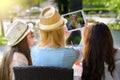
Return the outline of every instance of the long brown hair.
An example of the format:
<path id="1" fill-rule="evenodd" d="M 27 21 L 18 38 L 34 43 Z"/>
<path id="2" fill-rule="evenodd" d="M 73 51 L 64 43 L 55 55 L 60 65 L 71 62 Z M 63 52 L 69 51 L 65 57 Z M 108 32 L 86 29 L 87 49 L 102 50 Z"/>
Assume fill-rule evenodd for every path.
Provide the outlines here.
<path id="1" fill-rule="evenodd" d="M 84 56 L 83 61 L 83 72 L 81 78 L 83 80 L 102 80 L 102 77 L 104 80 L 104 64 L 105 62 L 108 66 L 108 70 L 111 74 L 111 76 L 114 69 L 115 69 L 114 54 L 116 51 L 116 49 L 114 49 L 113 44 L 113 39 L 110 31 L 108 27 L 103 23 L 97 22 L 92 25 L 88 27 L 89 28 L 85 30 L 85 32 L 84 37 L 85 35 L 84 41 L 85 47 L 84 45 L 83 52 Z"/>
<path id="2" fill-rule="evenodd" d="M 4 54 L 0 68 L 0 80 L 10 80 L 10 65 L 12 61 L 14 53 L 14 52 L 18 52 L 23 54 L 24 55 L 25 55 L 28 60 L 28 65 L 32 65 L 32 63 L 30 55 L 30 51 L 29 46 L 27 41 L 27 37 L 26 37 L 16 45 L 11 47 L 10 50 L 9 50 L 5 53 Z"/>

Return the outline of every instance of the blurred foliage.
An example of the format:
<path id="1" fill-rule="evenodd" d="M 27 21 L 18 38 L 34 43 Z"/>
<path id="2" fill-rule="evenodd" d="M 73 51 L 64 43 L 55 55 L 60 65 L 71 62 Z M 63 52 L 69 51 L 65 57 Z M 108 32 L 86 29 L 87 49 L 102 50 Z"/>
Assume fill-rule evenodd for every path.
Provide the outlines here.
<path id="1" fill-rule="evenodd" d="M 18 4 L 24 7 L 29 8 L 31 6 L 39 6 L 40 4 L 41 3 L 46 1 L 48 0 L 17 0 L 17 4 Z"/>
<path id="2" fill-rule="evenodd" d="M 109 12 L 109 9 L 100 7 L 101 8 L 92 7 L 90 8 L 83 8 L 84 11 L 88 13 L 89 12 L 94 11 L 94 13 L 98 13 L 99 11 L 108 12 Z M 92 13 L 91 12 L 91 14 L 92 14 Z"/>
<path id="3" fill-rule="evenodd" d="M 79 17 L 81 18 L 77 18 L 77 22 L 79 22 L 83 21 L 83 18 Z"/>
<path id="4" fill-rule="evenodd" d="M 88 22 L 91 23 L 96 22 L 94 19 L 89 19 Z"/>
<path id="5" fill-rule="evenodd" d="M 76 45 L 80 43 L 81 39 L 81 36 L 77 36 L 75 37 L 71 35 L 70 36 L 67 40 L 66 42 L 68 45 L 72 45 L 72 43 Z M 75 40 L 71 42 L 71 39 L 73 39 Z"/>
<path id="6" fill-rule="evenodd" d="M 78 30 L 74 31 L 73 31 L 67 40 L 66 42 L 68 45 L 72 44 L 70 45 L 75 44 L 76 45 L 80 43 L 81 39 L 81 32 Z"/>
<path id="7" fill-rule="evenodd" d="M 40 14 L 40 11 L 38 10 L 33 10 L 30 12 L 31 14 L 32 15 Z"/>
<path id="8" fill-rule="evenodd" d="M 110 29 L 115 30 L 120 30 L 120 23 L 115 23 L 117 24 L 107 24 Z"/>
<path id="9" fill-rule="evenodd" d="M 7 44 L 7 39 L 6 41 L 5 37 L 0 34 L 0 45 L 4 45 Z"/>
<path id="10" fill-rule="evenodd" d="M 120 14 L 120 0 L 83 0 L 83 10 L 87 11 L 91 11 L 89 10 L 94 11 L 98 11 L 96 12 L 101 11 L 107 11 L 116 12 L 116 18 L 119 12 Z"/>
<path id="11" fill-rule="evenodd" d="M 112 11 L 116 12 L 120 12 L 120 0 L 110 0 L 106 3 L 106 7 Z"/>

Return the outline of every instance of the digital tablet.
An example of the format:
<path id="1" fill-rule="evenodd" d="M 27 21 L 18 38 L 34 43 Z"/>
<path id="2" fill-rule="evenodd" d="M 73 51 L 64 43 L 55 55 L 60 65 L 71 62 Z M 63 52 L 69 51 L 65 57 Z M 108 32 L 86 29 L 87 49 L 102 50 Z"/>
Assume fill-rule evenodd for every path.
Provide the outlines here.
<path id="1" fill-rule="evenodd" d="M 85 19 L 85 18 L 83 10 L 79 10 L 77 11 L 76 11 L 65 14 L 61 15 L 66 19 L 67 19 L 66 28 L 67 26 L 68 31 L 73 31 L 78 30 L 78 28 L 84 27 L 86 22 Z"/>

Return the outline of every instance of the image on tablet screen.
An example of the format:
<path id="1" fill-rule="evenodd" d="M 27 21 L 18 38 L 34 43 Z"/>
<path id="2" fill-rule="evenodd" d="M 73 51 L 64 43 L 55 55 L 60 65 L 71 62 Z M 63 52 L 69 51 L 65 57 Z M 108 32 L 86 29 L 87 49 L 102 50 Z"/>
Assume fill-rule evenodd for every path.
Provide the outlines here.
<path id="1" fill-rule="evenodd" d="M 84 27 L 85 23 L 85 21 L 84 14 L 82 10 L 78 10 L 80 11 L 71 12 L 63 15 L 63 17 L 67 19 L 67 21 L 66 25 L 68 30 L 77 30 L 77 28 L 79 28 Z"/>

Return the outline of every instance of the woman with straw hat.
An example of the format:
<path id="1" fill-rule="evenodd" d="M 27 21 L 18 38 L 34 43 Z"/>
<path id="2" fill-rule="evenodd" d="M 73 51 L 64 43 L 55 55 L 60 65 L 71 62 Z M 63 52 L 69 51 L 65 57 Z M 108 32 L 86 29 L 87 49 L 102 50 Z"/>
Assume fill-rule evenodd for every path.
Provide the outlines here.
<path id="1" fill-rule="evenodd" d="M 54 7 L 50 6 L 45 8 L 41 11 L 40 18 L 39 26 L 40 30 L 40 38 L 39 43 L 38 45 L 33 47 L 31 53 L 31 54 L 33 65 L 42 66 L 52 66 L 57 67 L 72 68 L 72 66 L 76 60 L 77 60 L 79 55 L 79 51 L 76 50 L 72 48 L 68 48 L 66 47 L 65 26 L 64 28 L 66 21 L 63 17 L 61 17 L 59 13 Z"/>
<path id="2" fill-rule="evenodd" d="M 10 46 L 10 49 L 6 51 L 3 55 L 2 64 L 1 62 L 0 71 L 0 80 L 14 80 L 14 76 L 12 67 L 13 68 L 15 66 L 25 66 L 32 65 L 32 63 L 30 55 L 30 46 L 34 44 L 34 40 L 32 30 L 33 25 L 32 27 L 32 25 L 28 25 L 20 21 L 16 21 L 14 22 L 13 22 L 8 30 L 6 31 L 5 36 L 8 41 L 8 46 Z"/>

